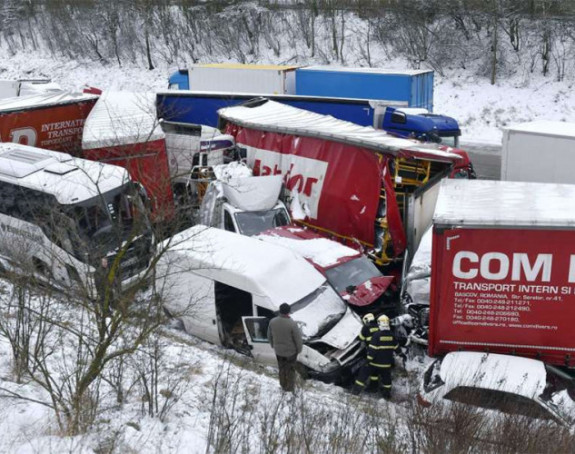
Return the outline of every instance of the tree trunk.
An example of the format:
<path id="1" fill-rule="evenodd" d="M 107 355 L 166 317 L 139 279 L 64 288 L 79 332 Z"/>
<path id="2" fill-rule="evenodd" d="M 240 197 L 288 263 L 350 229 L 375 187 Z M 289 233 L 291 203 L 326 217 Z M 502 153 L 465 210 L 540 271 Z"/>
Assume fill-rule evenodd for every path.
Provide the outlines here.
<path id="1" fill-rule="evenodd" d="M 148 64 L 148 69 L 150 70 L 154 70 L 155 68 L 152 61 L 150 49 L 149 34 L 147 27 L 146 30 L 145 37 L 146 49 L 146 53 Z"/>
<path id="2" fill-rule="evenodd" d="M 496 82 L 497 73 L 498 53 L 498 39 L 499 17 L 499 0 L 494 0 L 493 20 L 492 24 L 493 30 L 491 50 L 492 51 L 491 68 L 491 79 L 490 81 L 493 86 Z"/>

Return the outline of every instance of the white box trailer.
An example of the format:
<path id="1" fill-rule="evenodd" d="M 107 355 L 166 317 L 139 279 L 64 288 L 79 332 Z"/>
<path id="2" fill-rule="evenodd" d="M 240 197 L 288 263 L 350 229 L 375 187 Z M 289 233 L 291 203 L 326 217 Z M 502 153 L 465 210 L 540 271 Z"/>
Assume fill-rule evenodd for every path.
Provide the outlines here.
<path id="1" fill-rule="evenodd" d="M 296 66 L 266 65 L 224 64 L 199 64 L 188 67 L 189 89 L 197 91 L 228 91 L 236 93 L 275 94 L 295 94 L 295 72 Z"/>
<path id="2" fill-rule="evenodd" d="M 512 126 L 504 129 L 502 145 L 501 172 L 501 180 L 510 181 L 542 182 L 575 184 L 575 174 L 572 163 L 575 159 L 575 124 L 571 123 L 552 121 L 536 121 Z"/>

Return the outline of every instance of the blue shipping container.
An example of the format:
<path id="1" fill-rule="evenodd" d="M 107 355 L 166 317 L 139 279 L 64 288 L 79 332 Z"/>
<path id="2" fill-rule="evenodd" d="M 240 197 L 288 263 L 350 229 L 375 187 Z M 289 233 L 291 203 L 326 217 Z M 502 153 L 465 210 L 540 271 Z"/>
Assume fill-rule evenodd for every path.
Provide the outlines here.
<path id="1" fill-rule="evenodd" d="M 296 95 L 353 98 L 405 102 L 411 107 L 425 108 L 433 112 L 433 93 L 434 73 L 430 70 L 418 70 L 394 71 L 375 68 L 352 68 L 321 66 L 314 66 L 296 69 Z"/>

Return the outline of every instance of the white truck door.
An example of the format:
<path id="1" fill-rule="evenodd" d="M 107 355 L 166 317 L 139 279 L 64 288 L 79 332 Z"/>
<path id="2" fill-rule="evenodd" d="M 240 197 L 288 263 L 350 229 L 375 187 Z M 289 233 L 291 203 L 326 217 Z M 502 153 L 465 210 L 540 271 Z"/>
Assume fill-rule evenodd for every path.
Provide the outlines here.
<path id="1" fill-rule="evenodd" d="M 267 332 L 270 319 L 263 317 L 242 317 L 242 321 L 245 334 L 253 356 L 256 361 L 276 366 L 277 362 L 276 355 L 267 338 Z"/>

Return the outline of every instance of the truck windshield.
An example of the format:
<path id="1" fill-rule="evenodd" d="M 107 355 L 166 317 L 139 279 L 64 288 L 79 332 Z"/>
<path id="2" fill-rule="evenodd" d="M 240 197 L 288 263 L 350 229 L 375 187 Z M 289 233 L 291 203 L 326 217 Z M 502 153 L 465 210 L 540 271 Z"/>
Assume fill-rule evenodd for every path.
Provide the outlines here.
<path id="1" fill-rule="evenodd" d="M 327 269 L 325 273 L 329 283 L 333 286 L 338 293 L 341 294 L 345 292 L 348 286 L 358 286 L 375 277 L 380 277 L 382 274 L 373 263 L 367 257 L 363 256 L 362 257 L 355 259 L 334 267 Z"/>
<path id="2" fill-rule="evenodd" d="M 240 233 L 247 236 L 257 235 L 264 231 L 275 227 L 284 226 L 289 224 L 289 217 L 284 207 L 277 208 L 267 211 L 237 212 L 235 213 L 235 217 L 238 227 Z"/>
<path id="3" fill-rule="evenodd" d="M 457 148 L 459 144 L 459 137 L 457 136 L 441 136 L 441 144 L 444 145 L 454 148 Z"/>
<path id="4" fill-rule="evenodd" d="M 298 322 L 303 334 L 304 338 L 308 338 L 321 337 L 326 333 L 342 318 L 346 311 L 346 305 L 328 284 L 324 284 L 309 295 L 291 305 L 291 318 Z"/>
<path id="5" fill-rule="evenodd" d="M 67 206 L 64 210 L 69 222 L 76 227 L 72 230 L 78 233 L 71 238 L 75 255 L 85 256 L 86 252 L 95 258 L 104 256 L 121 246 L 123 242 L 144 234 L 147 236 L 151 235 L 151 230 L 140 195 L 133 183 L 128 183 L 120 187 L 77 204 Z"/>

